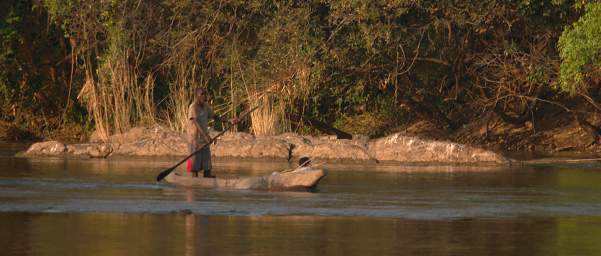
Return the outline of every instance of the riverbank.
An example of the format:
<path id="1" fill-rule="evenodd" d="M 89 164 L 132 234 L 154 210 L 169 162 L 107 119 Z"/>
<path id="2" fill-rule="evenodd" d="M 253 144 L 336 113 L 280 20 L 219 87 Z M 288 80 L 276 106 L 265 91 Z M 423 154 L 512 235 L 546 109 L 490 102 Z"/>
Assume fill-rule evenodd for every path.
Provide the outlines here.
<path id="1" fill-rule="evenodd" d="M 380 138 L 370 139 L 364 136 L 356 136 L 351 140 L 336 139 L 335 136 L 306 136 L 293 133 L 287 133 L 276 136 L 255 136 L 244 132 L 227 134 L 220 138 L 212 148 L 213 156 L 218 158 L 281 159 L 289 160 L 303 156 L 309 156 L 335 162 L 378 162 L 438 164 L 506 164 L 510 162 L 509 157 L 521 160 L 534 158 L 559 157 L 598 158 L 601 151 L 597 138 L 567 113 L 557 113 L 554 118 L 533 124 L 518 125 L 508 124 L 496 116 L 489 119 L 480 118 L 452 131 L 440 128 L 427 121 L 418 121 L 399 128 L 399 132 Z M 184 135 L 156 125 L 148 128 L 135 128 L 125 133 L 111 136 L 108 142 L 101 142 L 93 133 L 87 143 L 65 143 L 66 139 L 33 144 L 22 156 L 59 156 L 104 158 L 142 156 L 152 157 L 159 156 L 187 156 L 185 139 Z M 590 116 L 587 122 L 598 123 L 597 116 Z M 218 132 L 213 131 L 213 136 Z"/>
<path id="2" fill-rule="evenodd" d="M 397 128 L 408 136 L 416 136 L 433 140 L 445 140 L 503 153 L 507 155 L 525 159 L 529 158 L 554 157 L 565 155 L 571 156 L 576 155 L 593 158 L 601 156 L 601 135 L 599 125 L 601 121 L 601 115 L 592 114 L 576 119 L 573 114 L 560 110 L 545 112 L 550 118 L 543 118 L 534 122 L 532 120 L 513 124 L 496 115 L 474 117 L 461 126 L 455 129 L 448 129 L 439 127 L 428 121 L 417 121 L 409 123 L 405 126 Z"/>
<path id="3" fill-rule="evenodd" d="M 512 161 L 502 155 L 491 151 L 452 142 L 423 139 L 417 136 L 409 136 L 399 133 L 380 138 L 372 139 L 361 137 L 350 140 L 337 139 L 331 136 L 323 136 L 319 137 L 305 136 L 293 133 L 287 133 L 276 136 L 255 136 L 251 134 L 239 132 L 226 134 L 218 139 L 215 145 L 211 146 L 213 156 L 221 158 L 248 158 L 252 159 L 273 158 L 292 160 L 304 156 L 335 162 L 377 162 L 410 163 L 469 164 L 506 164 Z M 185 138 L 184 134 L 172 131 L 161 126 L 145 127 L 134 128 L 125 133 L 111 136 L 107 142 L 103 142 L 92 136 L 89 143 L 64 143 L 60 141 L 49 141 L 32 144 L 21 156 L 55 156 L 109 158 L 113 157 L 164 156 L 183 156 L 187 155 Z"/>
<path id="4" fill-rule="evenodd" d="M 447 147 L 431 153 L 439 155 L 453 145 L 460 145 L 470 148 L 466 151 L 478 149 L 500 153 L 511 158 L 524 159 L 550 157 L 570 157 L 576 155 L 585 158 L 597 158 L 601 153 L 598 136 L 567 112 L 549 113 L 553 117 L 533 123 L 529 121 L 523 124 L 511 124 L 494 115 L 489 118 L 475 118 L 464 125 L 453 130 L 439 127 L 428 121 L 415 121 L 393 130 L 397 132 L 379 139 L 369 139 L 364 136 L 357 136 L 352 140 L 337 140 L 330 136 L 307 136 L 290 133 L 272 137 L 256 136 L 247 133 L 229 134 L 219 139 L 212 149 L 216 157 L 279 158 L 297 157 L 304 154 L 318 156 L 329 160 L 358 161 L 381 161 L 416 162 L 416 158 L 404 159 L 397 155 L 404 154 L 416 154 L 422 157 L 423 149 L 405 152 L 385 143 L 375 143 L 387 139 L 418 142 L 431 147 Z M 37 145 L 28 155 L 54 155 L 61 154 L 86 157 L 143 156 L 182 156 L 186 153 L 183 135 L 171 132 L 158 125 L 153 128 L 135 128 L 124 134 L 112 136 L 108 143 L 102 143 L 83 129 L 70 128 L 52 132 L 43 138 L 59 141 L 60 145 L 55 150 L 49 143 Z M 28 136 L 34 132 L 27 132 L 5 123 L 0 123 L 0 140 L 15 141 L 23 141 L 40 138 Z M 459 163 L 471 163 L 475 160 L 466 160 L 467 157 L 439 157 L 427 156 L 424 161 Z M 601 123 L 601 116 L 591 115 L 582 120 L 594 124 Z M 391 155 L 385 156 L 386 152 L 391 150 Z M 404 144 L 395 142 L 391 144 Z"/>

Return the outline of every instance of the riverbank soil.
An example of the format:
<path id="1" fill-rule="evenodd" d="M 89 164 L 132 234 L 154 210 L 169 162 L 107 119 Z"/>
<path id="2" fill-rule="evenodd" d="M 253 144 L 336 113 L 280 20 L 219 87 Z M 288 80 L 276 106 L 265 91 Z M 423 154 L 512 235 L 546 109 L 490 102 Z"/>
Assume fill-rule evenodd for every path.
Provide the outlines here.
<path id="1" fill-rule="evenodd" d="M 543 119 L 534 121 L 530 120 L 519 124 L 512 124 L 506 122 L 494 114 L 487 116 L 475 118 L 470 122 L 452 131 L 440 128 L 428 121 L 419 121 L 406 126 L 403 131 L 408 135 L 440 140 L 446 140 L 501 152 L 531 152 L 535 154 L 539 154 L 584 153 L 596 154 L 601 153 L 600 141 L 596 130 L 601 122 L 601 116 L 597 114 L 582 115 L 577 119 L 573 114 L 558 110 L 553 113 L 546 113 Z"/>

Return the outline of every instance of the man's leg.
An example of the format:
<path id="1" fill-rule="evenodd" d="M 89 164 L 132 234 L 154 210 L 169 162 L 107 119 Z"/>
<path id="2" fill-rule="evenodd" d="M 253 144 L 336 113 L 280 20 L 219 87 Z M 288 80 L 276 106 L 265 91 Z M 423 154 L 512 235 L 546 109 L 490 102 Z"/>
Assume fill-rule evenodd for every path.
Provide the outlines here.
<path id="1" fill-rule="evenodd" d="M 201 155 L 202 161 L 203 176 L 206 178 L 214 178 L 217 176 L 212 175 L 211 172 L 212 169 L 211 156 L 210 148 L 209 147 L 205 147 L 207 148 L 204 148 L 200 155 Z"/>
<path id="2" fill-rule="evenodd" d="M 216 178 L 216 176 L 211 174 L 211 169 L 208 169 L 203 171 L 203 176 L 206 178 Z"/>

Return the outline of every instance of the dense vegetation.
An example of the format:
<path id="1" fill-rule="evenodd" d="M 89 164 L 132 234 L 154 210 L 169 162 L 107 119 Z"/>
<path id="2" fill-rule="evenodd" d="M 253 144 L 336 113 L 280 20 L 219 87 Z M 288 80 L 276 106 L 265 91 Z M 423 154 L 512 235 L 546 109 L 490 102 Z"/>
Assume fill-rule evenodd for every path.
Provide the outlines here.
<path id="1" fill-rule="evenodd" d="M 319 120 L 346 131 L 371 135 L 382 135 L 411 120 L 429 120 L 442 129 L 453 130 L 476 119 L 495 114 L 507 122 L 518 124 L 545 117 L 545 109 L 552 107 L 579 114 L 597 111 L 601 65 L 601 4 L 594 1 L 540 0 L 485 1 L 375 0 L 246 1 L 232 0 L 183 1 L 179 0 L 38 0 L 7 0 L 0 3 L 0 101 L 1 121 L 38 136 L 54 136 L 58 133 L 87 131 L 96 128 L 103 136 L 138 125 L 162 123 L 179 130 L 193 87 L 202 86 L 209 87 L 218 112 L 234 115 L 254 104 L 261 104 L 261 110 L 253 115 L 251 126 L 255 133 L 271 134 L 294 129 L 312 133 L 308 127 L 292 123 L 285 118 L 286 111 Z M 569 103 L 581 98 L 590 104 L 591 109 L 575 109 Z"/>

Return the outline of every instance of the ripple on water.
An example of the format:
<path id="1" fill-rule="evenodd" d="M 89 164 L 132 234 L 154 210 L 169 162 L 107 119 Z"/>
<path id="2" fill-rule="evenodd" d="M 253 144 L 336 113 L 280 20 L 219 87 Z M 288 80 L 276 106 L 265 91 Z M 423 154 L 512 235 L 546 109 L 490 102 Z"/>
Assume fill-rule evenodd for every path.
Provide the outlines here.
<path id="1" fill-rule="evenodd" d="M 386 217 L 416 219 L 431 219 L 538 216 L 601 216 L 601 171 L 594 169 L 560 169 L 549 167 L 502 169 L 487 169 L 483 171 L 474 171 L 474 167 L 470 167 L 465 171 L 459 167 L 448 168 L 434 167 L 429 168 L 406 166 L 400 169 L 387 166 L 373 169 L 369 166 L 332 166 L 330 173 L 320 184 L 317 193 L 213 190 L 184 188 L 154 182 L 157 173 L 164 168 L 165 162 L 141 161 L 71 160 L 54 159 L 50 161 L 36 159 L 33 165 L 29 159 L 13 158 L 10 164 L 0 162 L 0 212 L 68 212 L 149 213 L 167 214 L 182 212 L 201 215 L 258 216 L 302 215 L 319 216 L 349 216 Z M 250 165 L 242 161 L 239 165 L 231 163 L 223 164 L 216 162 L 215 167 L 217 175 L 260 175 L 284 168 L 276 163 L 269 163 L 262 168 L 260 163 L 252 163 L 252 170 L 244 169 Z"/>

